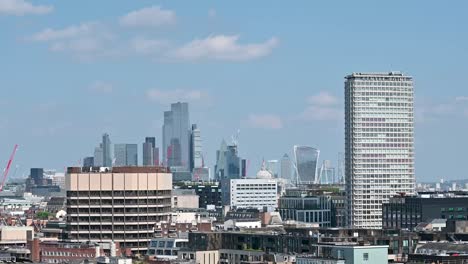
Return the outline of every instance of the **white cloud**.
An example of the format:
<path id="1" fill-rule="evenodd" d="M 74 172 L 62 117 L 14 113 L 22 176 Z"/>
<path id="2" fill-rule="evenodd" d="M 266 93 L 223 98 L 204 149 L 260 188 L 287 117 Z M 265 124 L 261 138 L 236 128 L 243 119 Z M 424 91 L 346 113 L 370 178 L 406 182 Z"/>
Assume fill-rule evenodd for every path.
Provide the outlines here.
<path id="1" fill-rule="evenodd" d="M 94 92 L 101 93 L 107 93 L 105 94 L 111 93 L 113 92 L 114 88 L 112 84 L 107 82 L 100 81 L 96 81 L 89 86 L 89 90 Z"/>
<path id="2" fill-rule="evenodd" d="M 32 40 L 39 41 L 52 41 L 79 37 L 91 34 L 95 32 L 98 25 L 98 23 L 94 22 L 86 22 L 88 23 L 83 23 L 77 26 L 75 25 L 71 26 L 61 29 L 56 29 L 48 28 L 41 31 L 37 33 L 32 36 Z"/>
<path id="3" fill-rule="evenodd" d="M 248 117 L 247 121 L 249 125 L 256 128 L 273 129 L 280 129 L 283 127 L 283 123 L 281 118 L 279 116 L 270 114 L 250 114 Z"/>
<path id="4" fill-rule="evenodd" d="M 176 16 L 174 11 L 161 9 L 159 6 L 153 6 L 151 7 L 143 8 L 139 10 L 133 11 L 125 15 L 120 18 L 120 24 L 124 26 L 133 27 L 156 27 L 164 25 L 173 24 L 176 22 Z"/>
<path id="5" fill-rule="evenodd" d="M 138 53 L 144 54 L 148 54 L 161 52 L 166 49 L 168 48 L 169 44 L 167 41 L 163 40 L 152 39 L 140 37 L 136 38 L 134 38 L 131 42 L 131 46 L 134 51 Z"/>
<path id="6" fill-rule="evenodd" d="M 208 94 L 200 90 L 187 90 L 181 89 L 167 90 L 155 89 L 151 89 L 146 91 L 146 97 L 150 100 L 164 105 L 180 101 L 192 102 L 197 101 L 208 99 Z"/>
<path id="7" fill-rule="evenodd" d="M 97 57 L 108 56 L 115 55 L 117 48 L 116 48 L 114 36 L 109 32 L 105 26 L 97 22 L 88 22 L 78 25 L 74 25 L 60 29 L 47 28 L 33 35 L 30 39 L 37 42 L 47 43 L 49 46 L 49 50 L 55 52 L 68 52 L 80 59 L 93 59 Z"/>
<path id="8" fill-rule="evenodd" d="M 468 96 L 459 96 L 455 98 L 455 101 L 458 102 L 467 102 L 468 100 Z"/>
<path id="9" fill-rule="evenodd" d="M 26 1 L 22 0 L 0 0 L 0 15 L 4 14 L 5 15 L 12 15 L 21 16 L 29 14 L 40 15 L 49 13 L 53 11 L 53 6 L 38 5 L 34 5 Z"/>
<path id="10" fill-rule="evenodd" d="M 239 61 L 245 61 L 262 57 L 269 55 L 278 44 L 278 39 L 274 37 L 262 43 L 250 44 L 238 44 L 239 36 L 235 35 L 217 35 L 215 36 L 210 36 L 204 39 L 196 39 L 175 50 L 172 55 L 176 58 L 186 60 L 204 60 L 211 59 L 216 60 Z"/>
<path id="11" fill-rule="evenodd" d="M 340 109 L 333 107 L 324 106 L 316 105 L 311 105 L 306 108 L 300 115 L 300 119 L 307 121 L 324 121 L 337 120 L 341 120 L 345 117 L 343 117 L 343 113 Z"/>
<path id="12" fill-rule="evenodd" d="M 208 11 L 208 14 L 209 18 L 213 18 L 216 17 L 217 13 L 217 12 L 214 8 L 210 8 Z"/>
<path id="13" fill-rule="evenodd" d="M 310 96 L 307 100 L 309 104 L 320 105 L 334 105 L 338 103 L 338 98 L 325 91 L 321 91 L 319 94 L 312 96 Z"/>
<path id="14" fill-rule="evenodd" d="M 343 112 L 339 105 L 339 101 L 337 97 L 325 91 L 322 91 L 317 94 L 312 96 L 309 96 L 306 100 L 308 104 L 304 111 L 299 114 L 299 119 L 306 121 L 318 121 L 343 120 Z"/>

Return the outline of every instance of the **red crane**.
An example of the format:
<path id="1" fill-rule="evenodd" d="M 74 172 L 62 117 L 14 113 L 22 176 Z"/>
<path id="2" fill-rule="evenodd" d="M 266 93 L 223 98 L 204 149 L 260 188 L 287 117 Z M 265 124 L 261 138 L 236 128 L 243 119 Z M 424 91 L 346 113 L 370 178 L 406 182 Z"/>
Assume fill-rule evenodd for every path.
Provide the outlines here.
<path id="1" fill-rule="evenodd" d="M 15 144 L 13 151 L 8 162 L 3 174 L 3 178 L 0 187 L 0 191 L 2 191 L 8 175 L 11 165 L 18 147 L 18 146 L 19 145 Z"/>

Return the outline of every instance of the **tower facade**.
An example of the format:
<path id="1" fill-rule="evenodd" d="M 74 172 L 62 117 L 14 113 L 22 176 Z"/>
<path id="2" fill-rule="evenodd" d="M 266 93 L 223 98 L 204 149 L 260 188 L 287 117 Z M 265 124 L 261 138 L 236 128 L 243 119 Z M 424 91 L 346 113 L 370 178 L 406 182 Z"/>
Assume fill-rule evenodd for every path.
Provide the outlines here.
<path id="1" fill-rule="evenodd" d="M 292 181 L 292 165 L 291 160 L 287 154 L 286 155 L 285 153 L 280 162 L 280 167 L 281 172 L 280 176 L 282 179 L 286 179 L 290 181 Z"/>
<path id="2" fill-rule="evenodd" d="M 382 227 L 382 204 L 389 201 L 390 197 L 398 193 L 413 193 L 415 185 L 414 168 L 414 99 L 413 78 L 398 72 L 389 73 L 354 73 L 345 77 L 345 174 L 346 182 L 348 222 L 349 226 L 356 228 L 367 228 L 378 229 Z"/>
<path id="3" fill-rule="evenodd" d="M 105 133 L 102 137 L 102 156 L 103 156 L 102 160 L 103 164 L 101 164 L 105 167 L 111 167 L 112 165 L 111 145 L 109 134 Z"/>
<path id="4" fill-rule="evenodd" d="M 303 184 L 311 184 L 316 183 L 318 179 L 317 176 L 317 164 L 320 152 L 318 149 L 312 147 L 306 146 L 294 146 L 294 150 L 296 169 L 296 183 L 300 185 Z"/>
<path id="5" fill-rule="evenodd" d="M 171 111 L 164 111 L 163 140 L 163 162 L 171 167 L 175 166 L 179 167 L 183 167 L 188 170 L 190 166 L 190 135 L 188 103 L 183 103 L 179 102 L 177 103 L 171 104 Z"/>

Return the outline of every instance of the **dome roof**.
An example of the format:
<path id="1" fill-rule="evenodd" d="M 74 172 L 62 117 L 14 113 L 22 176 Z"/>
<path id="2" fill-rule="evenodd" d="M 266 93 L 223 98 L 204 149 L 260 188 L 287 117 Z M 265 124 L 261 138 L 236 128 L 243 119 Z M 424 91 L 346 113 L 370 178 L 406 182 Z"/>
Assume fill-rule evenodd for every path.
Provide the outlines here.
<path id="1" fill-rule="evenodd" d="M 259 179 L 270 179 L 272 178 L 272 174 L 267 170 L 266 170 L 265 166 L 265 162 L 263 162 L 260 171 L 257 172 L 256 178 Z"/>

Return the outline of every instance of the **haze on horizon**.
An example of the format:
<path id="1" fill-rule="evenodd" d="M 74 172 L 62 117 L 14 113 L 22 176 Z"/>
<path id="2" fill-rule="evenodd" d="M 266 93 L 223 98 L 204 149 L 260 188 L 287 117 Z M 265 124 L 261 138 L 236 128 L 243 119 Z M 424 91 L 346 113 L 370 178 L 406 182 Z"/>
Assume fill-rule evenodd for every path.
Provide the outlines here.
<path id="1" fill-rule="evenodd" d="M 414 77 L 416 125 L 416 181 L 434 181 L 440 179 L 467 179 L 463 166 L 468 148 L 468 91 L 465 80 L 468 58 L 467 1 L 451 1 L 449 5 L 434 1 L 393 1 L 391 5 L 372 1 L 328 2 L 299 1 L 292 3 L 265 1 L 246 2 L 187 1 L 98 1 L 62 2 L 52 1 L 0 0 L 0 90 L 0 168 L 5 166 L 14 144 L 20 145 L 14 164 L 19 166 L 18 175 L 27 174 L 30 167 L 54 168 L 60 171 L 67 166 L 74 166 L 85 156 L 92 155 L 104 132 L 110 133 L 112 143 L 138 143 L 141 163 L 141 144 L 146 136 L 155 136 L 158 146 L 162 144 L 161 130 L 164 111 L 169 109 L 171 102 L 189 101 L 191 123 L 197 123 L 201 131 L 207 165 L 213 168 L 216 152 L 223 138 L 228 141 L 240 129 L 239 145 L 240 155 L 250 160 L 249 175 L 255 175 L 263 159 L 280 159 L 284 153 L 291 154 L 294 145 L 310 145 L 321 149 L 320 159 L 330 159 L 336 165 L 339 152 L 344 152 L 344 76 L 353 72 L 401 71 Z"/>

